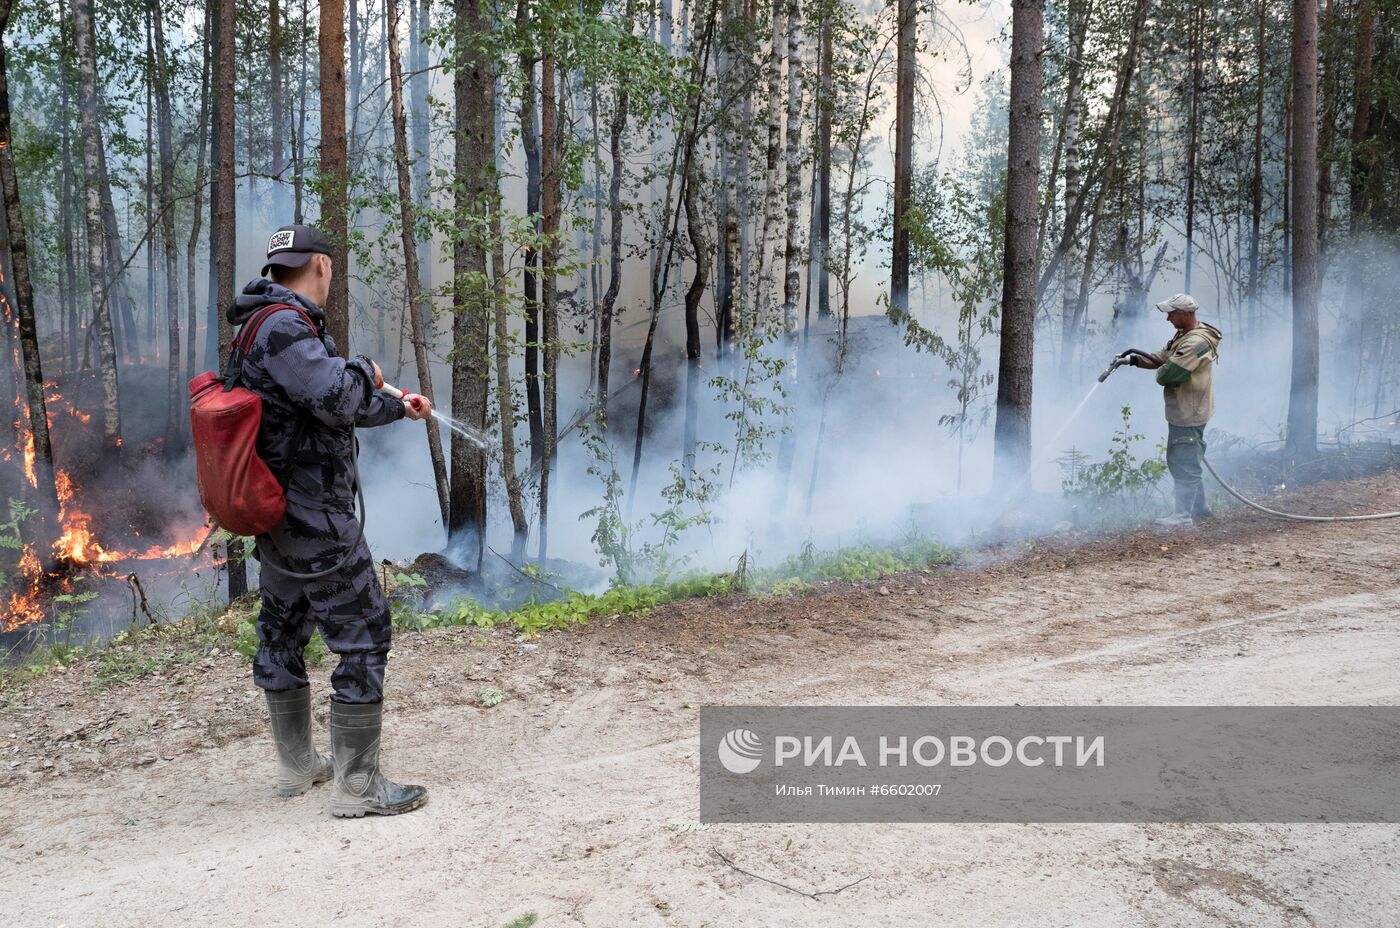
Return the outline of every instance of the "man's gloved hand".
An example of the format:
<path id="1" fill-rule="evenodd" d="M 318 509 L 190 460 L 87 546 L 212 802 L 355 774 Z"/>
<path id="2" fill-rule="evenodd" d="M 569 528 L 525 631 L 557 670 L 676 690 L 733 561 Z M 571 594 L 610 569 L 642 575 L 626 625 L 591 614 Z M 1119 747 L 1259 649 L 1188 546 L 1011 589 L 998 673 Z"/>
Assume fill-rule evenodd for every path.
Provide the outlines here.
<path id="1" fill-rule="evenodd" d="M 1135 367 L 1141 366 L 1139 362 L 1147 353 L 1135 348 L 1128 348 L 1116 355 L 1116 359 Z"/>

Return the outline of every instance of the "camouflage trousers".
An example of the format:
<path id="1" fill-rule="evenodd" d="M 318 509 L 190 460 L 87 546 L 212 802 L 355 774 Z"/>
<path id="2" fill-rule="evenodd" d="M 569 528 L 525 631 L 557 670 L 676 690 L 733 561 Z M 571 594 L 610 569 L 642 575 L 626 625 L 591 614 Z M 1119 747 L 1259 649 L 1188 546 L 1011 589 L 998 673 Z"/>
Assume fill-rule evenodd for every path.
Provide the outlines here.
<path id="1" fill-rule="evenodd" d="M 342 703 L 377 703 L 382 701 L 385 668 L 391 640 L 391 616 L 365 540 L 360 540 L 356 555 L 343 568 L 323 578 L 308 581 L 289 578 L 264 561 L 260 574 L 261 608 L 256 625 L 259 646 L 253 661 L 254 682 L 262 689 L 277 691 L 301 688 L 308 684 L 304 653 L 314 628 L 318 628 L 328 649 L 339 656 L 339 663 L 332 675 L 333 700 Z M 316 511 L 289 501 L 283 522 L 258 539 L 260 547 L 289 570 L 304 573 L 327 569 L 339 561 L 359 531 L 354 513 Z"/>
<path id="2" fill-rule="evenodd" d="M 1194 516 L 1206 515 L 1208 511 L 1202 477 L 1203 471 L 1201 462 L 1205 452 L 1204 426 L 1179 426 L 1169 424 L 1166 457 L 1168 469 L 1174 481 L 1176 512 Z"/>

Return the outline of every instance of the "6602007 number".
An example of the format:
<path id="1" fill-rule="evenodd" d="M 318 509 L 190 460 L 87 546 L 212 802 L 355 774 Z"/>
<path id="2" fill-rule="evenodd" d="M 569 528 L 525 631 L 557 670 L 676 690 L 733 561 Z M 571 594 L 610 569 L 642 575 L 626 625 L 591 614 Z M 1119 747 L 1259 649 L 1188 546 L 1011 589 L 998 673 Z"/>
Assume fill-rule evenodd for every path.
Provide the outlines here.
<path id="1" fill-rule="evenodd" d="M 869 786 L 871 796 L 890 797 L 900 797 L 939 796 L 941 792 L 941 784 L 881 784 Z"/>

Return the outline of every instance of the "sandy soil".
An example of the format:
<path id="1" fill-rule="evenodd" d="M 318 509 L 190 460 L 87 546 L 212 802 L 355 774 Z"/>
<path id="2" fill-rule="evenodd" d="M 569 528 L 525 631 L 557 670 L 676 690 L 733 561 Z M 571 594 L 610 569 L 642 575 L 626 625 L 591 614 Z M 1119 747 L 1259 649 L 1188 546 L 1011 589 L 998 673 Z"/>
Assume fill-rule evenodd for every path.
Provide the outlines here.
<path id="1" fill-rule="evenodd" d="M 1068 537 L 986 554 L 981 563 L 858 586 L 834 583 L 793 598 L 695 601 L 524 641 L 507 630 L 457 630 L 399 637 L 391 666 L 385 756 L 388 773 L 432 787 L 430 805 L 407 817 L 346 822 L 325 815 L 322 789 L 289 801 L 272 797 L 273 758 L 257 694 L 237 656 L 221 654 L 95 694 L 84 666 L 30 685 L 0 715 L 0 923 L 7 925 L 500 925 L 531 911 L 547 926 L 931 925 L 983 926 L 1400 925 L 1400 826 L 1310 825 L 725 825 L 690 831 L 672 824 L 697 817 L 697 706 L 728 703 L 787 704 L 1393 704 L 1400 700 L 1400 587 L 1393 569 L 1400 522 L 1299 526 L 1243 516 L 1193 529 L 1098 542 Z M 1400 497 L 1400 476 L 1314 487 L 1294 505 L 1376 507 Z M 718 859 L 717 850 L 740 867 L 809 893 L 862 883 L 815 899 L 746 876 Z M 491 710 L 480 707 L 479 689 L 497 687 L 507 698 Z"/>

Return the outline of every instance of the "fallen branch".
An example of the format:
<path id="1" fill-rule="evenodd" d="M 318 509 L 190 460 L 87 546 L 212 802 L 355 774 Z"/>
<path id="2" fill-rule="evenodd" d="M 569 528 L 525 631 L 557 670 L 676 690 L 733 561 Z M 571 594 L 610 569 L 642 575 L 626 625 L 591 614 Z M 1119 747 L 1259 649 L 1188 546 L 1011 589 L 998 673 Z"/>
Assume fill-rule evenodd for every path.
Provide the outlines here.
<path id="1" fill-rule="evenodd" d="M 132 623 L 135 624 L 137 618 L 138 596 L 140 609 L 146 616 L 149 623 L 153 626 L 157 624 L 149 609 L 146 595 L 138 576 L 134 572 L 129 574 L 125 577 L 132 596 Z"/>
<path id="2" fill-rule="evenodd" d="M 743 869 L 739 867 L 723 853 L 717 849 L 712 849 L 716 856 L 724 863 L 739 873 L 806 897 L 819 901 L 821 896 L 838 894 L 843 891 L 869 879 L 869 874 L 859 879 L 835 889 L 812 892 L 805 891 Z"/>

